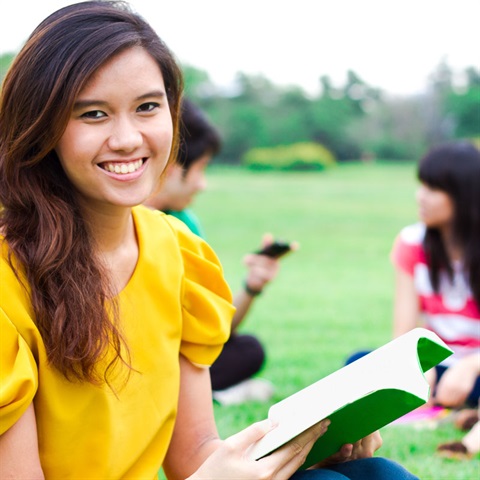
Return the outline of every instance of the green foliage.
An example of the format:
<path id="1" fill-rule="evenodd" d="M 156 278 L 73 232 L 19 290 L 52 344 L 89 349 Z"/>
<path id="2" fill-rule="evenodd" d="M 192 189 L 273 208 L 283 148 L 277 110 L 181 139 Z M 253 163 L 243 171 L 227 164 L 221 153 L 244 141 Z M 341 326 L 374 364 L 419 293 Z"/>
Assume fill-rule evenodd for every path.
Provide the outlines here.
<path id="1" fill-rule="evenodd" d="M 188 65 L 183 65 L 182 68 L 184 80 L 184 89 L 186 94 L 192 101 L 197 102 L 201 101 L 202 98 L 207 98 L 215 92 L 215 87 L 209 76 L 208 72 L 196 68 Z"/>
<path id="2" fill-rule="evenodd" d="M 461 72 L 453 72 L 445 62 L 441 62 L 431 76 L 428 90 L 424 93 L 405 97 L 389 97 L 378 89 L 369 85 L 353 71 L 348 71 L 343 84 L 335 85 L 326 74 L 320 78 L 318 94 L 308 95 L 298 86 L 279 87 L 261 75 L 238 74 L 235 84 L 228 89 L 216 87 L 210 80 L 207 73 L 189 66 L 185 66 L 186 93 L 202 107 L 220 131 L 223 139 L 223 147 L 216 162 L 239 165 L 247 152 L 252 149 L 300 143 L 320 143 L 330 150 L 339 162 L 364 158 L 379 158 L 393 160 L 415 159 L 423 155 L 430 145 L 454 138 L 469 138 L 480 135 L 480 71 L 472 66 Z M 458 73 L 462 73 L 463 83 L 460 91 L 455 79 Z"/>
<path id="3" fill-rule="evenodd" d="M 289 145 L 282 145 L 274 147 L 256 148 L 250 150 L 243 156 L 243 164 L 253 170 L 280 170 L 284 171 L 293 170 L 302 170 L 319 171 L 335 165 L 336 161 L 334 156 L 327 148 L 320 144 L 314 143 L 298 143 Z"/>
<path id="4" fill-rule="evenodd" d="M 397 140 L 394 136 L 385 136 L 377 139 L 370 144 L 369 145 L 369 149 L 373 154 L 375 158 L 379 158 L 387 160 L 411 160 L 419 157 L 422 152 L 416 152 L 412 155 L 412 146 L 406 142 Z"/>
<path id="5" fill-rule="evenodd" d="M 460 94 L 452 93 L 448 96 L 445 102 L 445 108 L 446 112 L 452 115 L 454 120 L 454 132 L 456 137 L 461 138 L 466 138 L 476 136 L 480 136 L 480 85 L 475 85 L 470 88 L 464 93 Z"/>
<path id="6" fill-rule="evenodd" d="M 357 142 L 348 136 L 347 131 L 350 124 L 358 118 L 364 116 L 358 104 L 347 96 L 333 97 L 330 91 L 329 94 L 325 94 L 319 98 L 311 102 L 309 108 L 309 112 L 311 137 L 316 141 L 325 145 L 333 151 L 339 159 L 343 160 L 359 158 L 362 150 Z"/>
<path id="7" fill-rule="evenodd" d="M 391 99 L 386 103 L 377 104 L 375 108 L 368 115 L 358 119 L 349 125 L 348 130 L 350 138 L 355 139 L 362 147 L 362 158 L 378 158 L 388 160 L 412 160 L 420 158 L 428 148 L 427 136 L 428 130 L 424 120 L 425 102 L 415 98 L 405 99 Z"/>
<path id="8" fill-rule="evenodd" d="M 220 160 L 225 163 L 239 164 L 242 157 L 248 150 L 258 147 L 270 147 L 305 142 L 323 143 L 339 160 L 357 158 L 361 152 L 359 146 L 350 140 L 345 129 L 353 119 L 364 115 L 362 102 L 368 97 L 371 101 L 374 96 L 355 74 L 350 73 L 346 86 L 339 92 L 330 88 L 317 98 L 308 97 L 303 90 L 296 86 L 278 87 L 262 75 L 249 76 L 244 74 L 238 74 L 234 88 L 229 93 L 219 92 L 199 98 L 197 103 L 208 112 L 210 117 L 218 127 L 224 140 L 224 146 L 219 156 Z M 187 69 L 188 76 L 193 77 Z"/>
<path id="9" fill-rule="evenodd" d="M 267 143 L 268 132 L 267 134 L 268 122 L 265 113 L 257 108 L 253 102 L 247 102 L 236 98 L 231 100 L 231 108 L 228 113 L 228 117 L 223 121 L 222 125 L 223 135 L 225 139 L 223 153 L 230 158 L 236 158 L 238 154 L 242 153 L 250 149 L 256 145 L 265 145 Z"/>

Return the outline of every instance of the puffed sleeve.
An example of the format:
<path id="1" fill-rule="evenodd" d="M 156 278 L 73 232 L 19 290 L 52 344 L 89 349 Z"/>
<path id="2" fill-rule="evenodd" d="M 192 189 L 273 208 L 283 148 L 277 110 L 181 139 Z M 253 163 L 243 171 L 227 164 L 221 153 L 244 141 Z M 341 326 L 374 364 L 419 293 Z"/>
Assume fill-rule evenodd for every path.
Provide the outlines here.
<path id="1" fill-rule="evenodd" d="M 23 414 L 33 399 L 38 386 L 38 371 L 34 357 L 29 347 L 5 313 L 0 307 L 0 435 L 10 428 Z"/>
<path id="2" fill-rule="evenodd" d="M 182 223 L 177 221 L 177 233 L 184 265 L 183 298 L 183 331 L 181 347 L 181 353 L 196 365 L 210 366 L 220 353 L 230 334 L 231 324 L 234 311 L 231 291 L 224 277 L 222 267 L 216 255 L 210 246 L 203 240 L 189 231 Z"/>

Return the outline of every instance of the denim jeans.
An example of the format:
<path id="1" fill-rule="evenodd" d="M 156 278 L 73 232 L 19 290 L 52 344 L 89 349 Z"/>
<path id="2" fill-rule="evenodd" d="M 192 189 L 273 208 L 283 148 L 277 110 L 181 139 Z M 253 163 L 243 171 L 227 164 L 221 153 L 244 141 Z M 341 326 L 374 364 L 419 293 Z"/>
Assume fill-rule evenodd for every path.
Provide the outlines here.
<path id="1" fill-rule="evenodd" d="M 370 458 L 355 460 L 338 464 L 317 470 L 306 470 L 296 472 L 291 478 L 291 480 L 419 480 L 417 477 L 410 473 L 403 467 L 397 463 L 387 459 L 379 457 Z"/>

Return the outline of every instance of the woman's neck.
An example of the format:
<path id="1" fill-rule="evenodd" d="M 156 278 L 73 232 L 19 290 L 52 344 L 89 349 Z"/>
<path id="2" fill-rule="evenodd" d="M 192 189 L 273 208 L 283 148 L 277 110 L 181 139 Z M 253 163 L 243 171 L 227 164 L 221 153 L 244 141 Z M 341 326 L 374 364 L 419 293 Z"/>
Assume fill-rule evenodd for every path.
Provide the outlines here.
<path id="1" fill-rule="evenodd" d="M 131 209 L 115 209 L 108 212 L 90 212 L 86 215 L 89 227 L 95 242 L 98 258 L 105 267 L 110 280 L 113 294 L 117 294 L 126 286 L 134 271 L 138 260 L 139 253 L 139 249 L 132 212 Z"/>

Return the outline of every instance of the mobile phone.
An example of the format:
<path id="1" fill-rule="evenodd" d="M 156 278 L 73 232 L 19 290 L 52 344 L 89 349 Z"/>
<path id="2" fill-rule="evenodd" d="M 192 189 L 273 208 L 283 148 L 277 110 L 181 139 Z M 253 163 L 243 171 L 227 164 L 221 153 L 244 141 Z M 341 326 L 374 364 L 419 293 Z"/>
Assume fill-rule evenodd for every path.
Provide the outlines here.
<path id="1" fill-rule="evenodd" d="M 287 253 L 292 249 L 290 243 L 280 241 L 276 241 L 272 243 L 254 253 L 261 255 L 265 255 L 272 258 L 279 258 Z"/>

